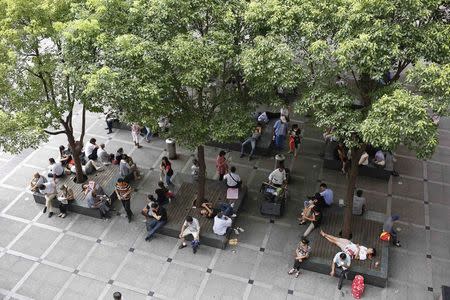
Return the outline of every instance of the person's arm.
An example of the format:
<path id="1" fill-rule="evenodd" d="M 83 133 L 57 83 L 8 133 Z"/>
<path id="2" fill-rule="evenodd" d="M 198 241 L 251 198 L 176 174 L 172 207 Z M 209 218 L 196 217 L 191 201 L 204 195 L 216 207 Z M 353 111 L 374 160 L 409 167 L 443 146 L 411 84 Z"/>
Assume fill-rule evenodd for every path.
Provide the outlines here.
<path id="1" fill-rule="evenodd" d="M 183 224 L 181 228 L 181 230 L 179 235 L 180 239 L 182 237 L 182 233 L 183 233 L 186 227 L 185 224 L 185 222 L 183 222 Z"/>
<path id="2" fill-rule="evenodd" d="M 311 216 L 312 217 L 304 216 L 305 220 L 306 219 L 312 222 L 316 221 L 316 216 L 314 212 Z"/>
<path id="3" fill-rule="evenodd" d="M 335 274 L 335 265 L 334 258 L 331 265 L 331 269 L 330 276 L 334 276 Z"/>
<path id="4" fill-rule="evenodd" d="M 162 215 L 158 215 L 154 212 L 152 210 L 151 216 L 152 214 L 152 217 L 159 221 L 161 219 Z"/>

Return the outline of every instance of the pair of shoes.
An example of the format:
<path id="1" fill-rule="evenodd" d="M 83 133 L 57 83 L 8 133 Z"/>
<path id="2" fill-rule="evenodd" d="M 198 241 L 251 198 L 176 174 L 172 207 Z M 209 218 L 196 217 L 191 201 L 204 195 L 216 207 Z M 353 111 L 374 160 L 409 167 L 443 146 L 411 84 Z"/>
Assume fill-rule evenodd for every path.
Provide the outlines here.
<path id="1" fill-rule="evenodd" d="M 401 247 L 401 245 L 399 241 L 397 241 L 394 245 L 397 247 Z"/>
<path id="2" fill-rule="evenodd" d="M 110 131 L 108 132 L 106 133 L 108 134 L 112 134 L 114 132 Z"/>
<path id="3" fill-rule="evenodd" d="M 138 144 L 137 147 L 137 148 L 141 148 L 144 147 Z"/>
<path id="4" fill-rule="evenodd" d="M 64 218 L 68 215 L 64 214 L 60 217 L 63 218 Z"/>
<path id="5" fill-rule="evenodd" d="M 292 270 L 288 271 L 289 276 L 290 275 L 294 274 L 295 270 L 296 269 L 290 269 Z"/>
<path id="6" fill-rule="evenodd" d="M 238 229 L 234 229 L 234 233 L 237 235 L 241 234 L 240 233 Z"/>
<path id="7" fill-rule="evenodd" d="M 43 210 L 43 213 L 46 213 L 47 209 L 46 205 Z"/>
<path id="8" fill-rule="evenodd" d="M 187 245 L 182 243 L 178 248 L 178 249 L 182 249 L 186 247 L 187 247 Z"/>
<path id="9" fill-rule="evenodd" d="M 62 213 L 61 213 L 57 216 L 60 217 L 64 214 Z"/>
<path id="10" fill-rule="evenodd" d="M 297 271 L 295 275 L 295 278 L 298 278 L 300 274 L 300 271 Z"/>
<path id="11" fill-rule="evenodd" d="M 49 212 L 48 216 L 50 219 L 53 215 L 53 212 Z"/>
<path id="12" fill-rule="evenodd" d="M 232 218 L 234 218 L 238 216 L 236 214 L 232 214 L 231 217 Z"/>
<path id="13" fill-rule="evenodd" d="M 145 241 L 149 242 L 151 239 L 151 237 L 147 236 L 145 239 Z"/>
<path id="14" fill-rule="evenodd" d="M 235 228 L 241 232 L 244 232 L 245 230 L 243 228 L 239 227 Z"/>
<path id="15" fill-rule="evenodd" d="M 128 217 L 128 223 L 131 223 L 131 217 L 132 216 Z"/>

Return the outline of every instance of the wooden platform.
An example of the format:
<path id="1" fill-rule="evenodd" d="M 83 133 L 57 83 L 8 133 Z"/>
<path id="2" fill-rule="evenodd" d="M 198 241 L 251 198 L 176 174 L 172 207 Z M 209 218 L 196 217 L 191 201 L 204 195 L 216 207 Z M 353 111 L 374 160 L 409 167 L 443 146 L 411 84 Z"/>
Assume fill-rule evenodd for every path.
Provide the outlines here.
<path id="1" fill-rule="evenodd" d="M 74 191 L 75 200 L 70 202 L 68 209 L 71 211 L 81 214 L 87 215 L 92 217 L 101 218 L 99 210 L 95 208 L 89 208 L 85 199 L 81 184 L 77 184 L 73 181 L 74 175 L 65 176 L 65 177 L 57 179 L 57 192 L 60 193 L 60 187 L 65 184 Z M 109 165 L 103 167 L 102 171 L 97 171 L 90 175 L 89 174 L 86 183 L 91 180 L 92 180 L 99 184 L 103 189 L 106 195 L 111 196 L 113 202 L 116 198 L 114 193 L 116 181 L 120 177 L 118 165 Z M 36 203 L 45 204 L 45 200 L 44 195 L 37 193 L 33 194 Z M 56 198 L 53 203 L 54 207 L 59 207 L 59 202 Z"/>
<path id="2" fill-rule="evenodd" d="M 200 215 L 200 208 L 191 208 L 196 197 L 197 191 L 197 183 L 183 182 L 176 194 L 176 198 L 170 203 L 166 207 L 168 215 L 168 222 L 158 233 L 178 238 L 180 233 L 181 228 L 186 216 L 189 215 L 198 219 L 201 227 L 200 236 L 200 243 L 209 246 L 224 249 L 228 242 L 229 237 L 216 235 L 212 230 L 213 224 L 213 220 Z M 224 182 L 215 181 L 207 179 L 205 197 L 209 202 L 213 203 L 214 208 L 221 202 L 232 203 L 226 199 L 226 187 Z M 238 212 L 247 193 L 247 189 L 244 185 L 239 192 L 239 199 L 234 201 L 234 212 L 239 216 Z M 232 224 L 236 221 L 235 217 Z"/>
<path id="3" fill-rule="evenodd" d="M 360 274 L 364 277 L 365 283 L 385 288 L 387 284 L 389 247 L 388 243 L 380 241 L 379 236 L 382 230 L 382 223 L 359 216 L 354 216 L 352 221 L 353 235 L 352 241 L 353 243 L 375 248 L 377 252 L 375 258 L 371 260 L 368 259 L 363 261 L 353 260 L 350 270 L 349 279 L 353 279 L 355 275 Z M 340 249 L 318 234 L 321 229 L 327 233 L 332 235 L 337 236 L 343 225 L 343 208 L 332 207 L 324 211 L 324 214 L 321 226 L 313 231 L 310 236 L 313 241 L 311 258 L 306 261 L 302 267 L 309 270 L 325 274 L 329 274 L 331 269 L 331 263 L 334 256 Z M 301 226 L 300 232 L 302 233 L 306 230 L 307 226 Z M 380 263 L 378 267 L 374 266 L 377 261 Z"/>

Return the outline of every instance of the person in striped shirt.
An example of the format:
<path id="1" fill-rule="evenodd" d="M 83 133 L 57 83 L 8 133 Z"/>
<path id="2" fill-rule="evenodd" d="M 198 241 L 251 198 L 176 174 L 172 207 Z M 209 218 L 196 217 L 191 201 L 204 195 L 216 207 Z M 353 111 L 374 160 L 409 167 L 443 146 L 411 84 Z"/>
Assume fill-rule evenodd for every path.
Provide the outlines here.
<path id="1" fill-rule="evenodd" d="M 116 187 L 115 192 L 119 200 L 121 201 L 124 208 L 127 214 L 129 224 L 131 220 L 133 214 L 130 208 L 130 204 L 131 198 L 132 189 L 130 185 L 122 178 L 119 178 L 116 184 Z"/>

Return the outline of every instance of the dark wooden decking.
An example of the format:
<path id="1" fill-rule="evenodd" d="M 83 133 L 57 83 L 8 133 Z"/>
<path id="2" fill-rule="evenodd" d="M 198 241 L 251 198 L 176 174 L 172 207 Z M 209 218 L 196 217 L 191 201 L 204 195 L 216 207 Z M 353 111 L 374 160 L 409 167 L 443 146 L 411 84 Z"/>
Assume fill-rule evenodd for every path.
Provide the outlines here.
<path id="1" fill-rule="evenodd" d="M 228 241 L 228 237 L 215 235 L 212 230 L 213 224 L 213 220 L 200 215 L 201 208 L 193 208 L 193 203 L 195 200 L 197 192 L 197 184 L 195 183 L 184 182 L 178 191 L 174 200 L 166 206 L 168 217 L 168 222 L 158 233 L 178 238 L 181 228 L 186 216 L 189 215 L 198 219 L 201 227 L 200 238 L 200 243 L 217 248 L 225 248 Z M 216 207 L 219 203 L 223 202 L 232 203 L 226 199 L 226 191 L 227 189 L 223 182 L 208 180 L 206 182 L 205 198 Z M 239 192 L 239 199 L 234 201 L 234 211 L 238 212 L 243 200 L 246 197 L 247 189 L 244 185 Z M 234 225 L 236 220 L 232 220 Z"/>
<path id="2" fill-rule="evenodd" d="M 352 222 L 353 233 L 352 242 L 368 247 L 376 248 L 377 254 L 375 258 L 371 260 L 368 259 L 363 261 L 356 260 L 352 260 L 349 279 L 353 279 L 354 275 L 359 274 L 363 275 L 366 283 L 381 287 L 385 287 L 387 283 L 388 257 L 388 243 L 380 241 L 379 236 L 382 230 L 382 223 L 359 216 L 354 216 Z M 343 209 L 339 208 L 331 208 L 324 212 L 322 225 L 313 231 L 310 236 L 313 238 L 311 258 L 304 264 L 304 268 L 313 271 L 319 272 L 325 274 L 329 274 L 331 267 L 331 262 L 335 254 L 341 250 L 338 247 L 328 241 L 319 234 L 320 230 L 332 235 L 337 236 L 343 225 Z M 375 262 L 379 262 L 379 266 L 375 266 Z M 308 227 L 303 227 L 301 233 Z"/>
<path id="3" fill-rule="evenodd" d="M 74 175 L 67 176 L 57 179 L 57 192 L 60 193 L 60 187 L 65 184 L 73 190 L 75 199 L 74 201 L 69 202 L 69 210 L 78 213 L 98 218 L 102 218 L 97 208 L 89 208 L 85 199 L 85 196 L 82 190 L 82 185 L 74 182 Z M 120 176 L 119 173 L 119 169 L 117 165 L 109 165 L 103 167 L 102 171 L 96 171 L 92 174 L 88 175 L 88 179 L 85 183 L 90 181 L 94 181 L 102 187 L 106 195 L 111 196 L 114 192 L 115 188 L 115 184 Z M 43 195 L 39 193 L 34 193 L 35 202 L 42 204 L 45 204 L 45 199 Z M 54 202 L 54 206 L 58 208 L 59 201 L 55 199 Z M 112 202 L 115 198 L 117 197 L 112 197 Z"/>

